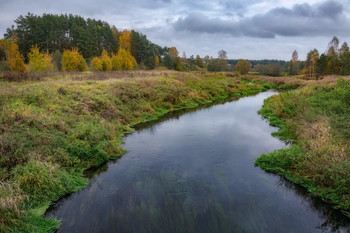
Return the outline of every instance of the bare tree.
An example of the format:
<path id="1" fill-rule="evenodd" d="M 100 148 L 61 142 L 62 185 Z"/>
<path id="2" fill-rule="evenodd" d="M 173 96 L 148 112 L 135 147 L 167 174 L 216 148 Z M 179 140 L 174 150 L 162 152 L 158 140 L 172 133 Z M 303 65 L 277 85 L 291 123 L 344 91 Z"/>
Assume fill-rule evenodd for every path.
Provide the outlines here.
<path id="1" fill-rule="evenodd" d="M 218 53 L 218 58 L 221 59 L 227 59 L 227 52 L 226 51 L 222 49 L 223 50 L 219 50 Z"/>

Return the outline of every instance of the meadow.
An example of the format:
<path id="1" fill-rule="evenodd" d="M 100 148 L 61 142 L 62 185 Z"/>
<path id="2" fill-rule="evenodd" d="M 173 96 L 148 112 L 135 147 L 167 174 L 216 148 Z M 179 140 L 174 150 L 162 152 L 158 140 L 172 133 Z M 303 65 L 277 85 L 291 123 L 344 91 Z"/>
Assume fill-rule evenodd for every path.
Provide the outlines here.
<path id="1" fill-rule="evenodd" d="M 139 123 L 156 119 L 168 112 L 180 109 L 195 107 L 218 100 L 254 94 L 272 88 L 278 88 L 276 84 L 259 80 L 255 82 L 244 79 L 230 73 L 190 73 L 170 71 L 132 71 L 134 72 L 74 73 L 28 74 L 25 79 L 19 82 L 4 74 L 0 83 L 0 151 L 1 155 L 0 164 L 0 232 L 51 232 L 59 227 L 59 220 L 44 219 L 43 214 L 52 202 L 67 193 L 76 191 L 84 187 L 88 181 L 84 176 L 84 171 L 101 165 L 112 159 L 116 159 L 124 153 L 122 146 L 123 134 L 134 131 L 132 127 Z M 281 83 L 281 87 L 289 88 L 290 84 Z"/>

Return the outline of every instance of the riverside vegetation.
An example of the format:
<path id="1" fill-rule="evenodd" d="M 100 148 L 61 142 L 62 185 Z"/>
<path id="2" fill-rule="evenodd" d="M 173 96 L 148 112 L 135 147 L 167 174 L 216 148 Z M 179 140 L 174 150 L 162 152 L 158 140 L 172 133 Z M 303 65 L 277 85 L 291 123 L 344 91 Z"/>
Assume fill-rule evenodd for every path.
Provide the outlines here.
<path id="1" fill-rule="evenodd" d="M 135 124 L 154 119 L 170 111 L 186 108 L 191 108 L 217 100 L 253 94 L 269 89 L 276 89 L 287 91 L 266 101 L 260 113 L 270 119 L 272 125 L 282 128 L 276 135 L 295 143 L 290 148 L 264 155 L 256 161 L 258 165 L 269 171 L 278 173 L 304 186 L 345 211 L 349 211 L 349 143 L 349 124 L 346 120 L 348 117 L 350 85 L 348 80 L 340 79 L 335 83 L 336 77 L 328 77 L 318 81 L 305 80 L 293 77 L 236 76 L 231 73 L 190 73 L 171 71 L 131 71 L 117 72 L 52 73 L 48 75 L 35 75 L 34 81 L 10 82 L 3 79 L 0 83 L 0 150 L 1 154 L 0 167 L 0 230 L 4 232 L 52 232 L 59 227 L 59 221 L 55 219 L 45 219 L 43 215 L 51 202 L 68 193 L 79 190 L 88 183 L 83 171 L 96 167 L 122 155 L 124 151 L 121 146 L 123 135 L 132 131 Z"/>
<path id="2" fill-rule="evenodd" d="M 350 81 L 339 78 L 336 83 L 326 84 L 319 84 L 313 83 L 299 90 L 285 93 L 270 98 L 266 100 L 260 114 L 269 119 L 271 124 L 280 128 L 280 130 L 273 134 L 292 143 L 289 148 L 276 151 L 263 155 L 256 160 L 256 164 L 268 171 L 282 175 L 288 179 L 305 187 L 313 194 L 332 204 L 336 208 L 341 209 L 346 215 L 350 217 L 350 178 L 349 174 L 350 168 L 350 124 L 349 120 L 350 114 Z"/>
<path id="3" fill-rule="evenodd" d="M 79 190 L 87 184 L 87 179 L 83 175 L 84 170 L 100 165 L 123 154 L 122 137 L 125 133 L 132 131 L 132 126 L 140 122 L 151 120 L 173 110 L 193 107 L 220 99 L 257 93 L 278 85 L 261 81 L 252 82 L 227 74 L 160 72 L 154 72 L 112 73 L 85 73 L 65 75 L 61 73 L 36 81 L 14 82 L 0 81 L 0 151 L 1 155 L 0 166 L 0 232 L 51 232 L 59 227 L 59 221 L 42 217 L 50 203 L 65 194 Z M 288 88 L 289 84 L 280 86 Z"/>

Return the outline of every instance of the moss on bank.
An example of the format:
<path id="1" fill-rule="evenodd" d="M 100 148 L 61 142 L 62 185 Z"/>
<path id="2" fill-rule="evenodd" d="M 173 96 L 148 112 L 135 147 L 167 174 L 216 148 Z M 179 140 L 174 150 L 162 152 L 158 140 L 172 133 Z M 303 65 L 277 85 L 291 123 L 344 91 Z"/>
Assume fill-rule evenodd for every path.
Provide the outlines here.
<path id="1" fill-rule="evenodd" d="M 328 84 L 313 86 L 308 86 L 300 90 L 283 93 L 278 96 L 274 96 L 266 100 L 263 107 L 259 113 L 270 120 L 271 125 L 281 128 L 274 135 L 286 140 L 294 142 L 289 148 L 263 155 L 255 161 L 257 165 L 270 172 L 280 174 L 292 181 L 305 187 L 313 194 L 332 204 L 334 207 L 342 210 L 350 217 L 350 132 L 350 87 L 350 82 L 343 79 L 338 79 L 337 84 Z"/>
<path id="2" fill-rule="evenodd" d="M 99 78 L 93 79 L 94 75 L 75 77 L 51 77 L 47 80 L 13 83 L 0 81 L 0 232 L 51 232 L 59 227 L 59 220 L 46 219 L 42 216 L 50 202 L 69 192 L 73 192 L 85 186 L 88 180 L 82 176 L 84 170 L 100 165 L 121 155 L 123 151 L 121 146 L 124 133 L 132 131 L 132 126 L 138 123 L 154 119 L 170 111 L 185 108 L 192 108 L 209 102 L 234 96 L 250 95 L 271 88 L 268 84 L 261 85 L 247 82 L 236 77 L 228 77 L 224 74 L 208 74 L 176 73 L 172 72 L 157 76 L 152 75 L 140 77 L 120 78 Z"/>

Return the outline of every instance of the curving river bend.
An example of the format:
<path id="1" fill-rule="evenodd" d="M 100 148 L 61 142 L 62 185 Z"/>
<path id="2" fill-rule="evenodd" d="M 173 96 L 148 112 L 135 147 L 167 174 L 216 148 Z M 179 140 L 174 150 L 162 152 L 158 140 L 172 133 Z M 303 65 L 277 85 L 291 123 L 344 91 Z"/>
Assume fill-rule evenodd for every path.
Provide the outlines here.
<path id="1" fill-rule="evenodd" d="M 270 126 L 257 112 L 261 108 L 264 99 L 275 94 L 274 92 L 265 92 L 249 97 L 184 114 L 179 112 L 160 122 L 148 125 L 125 137 L 125 149 L 129 151 L 119 160 L 111 162 L 91 175 L 91 179 L 87 187 L 60 200 L 47 212 L 46 217 L 57 217 L 63 221 L 59 232 L 133 232 L 137 233 L 204 232 L 280 233 L 343 232 L 350 232 L 350 220 L 317 199 L 312 197 L 303 189 L 278 176 L 267 173 L 254 165 L 254 160 L 261 154 L 285 147 L 284 143 L 270 134 L 277 129 Z"/>

